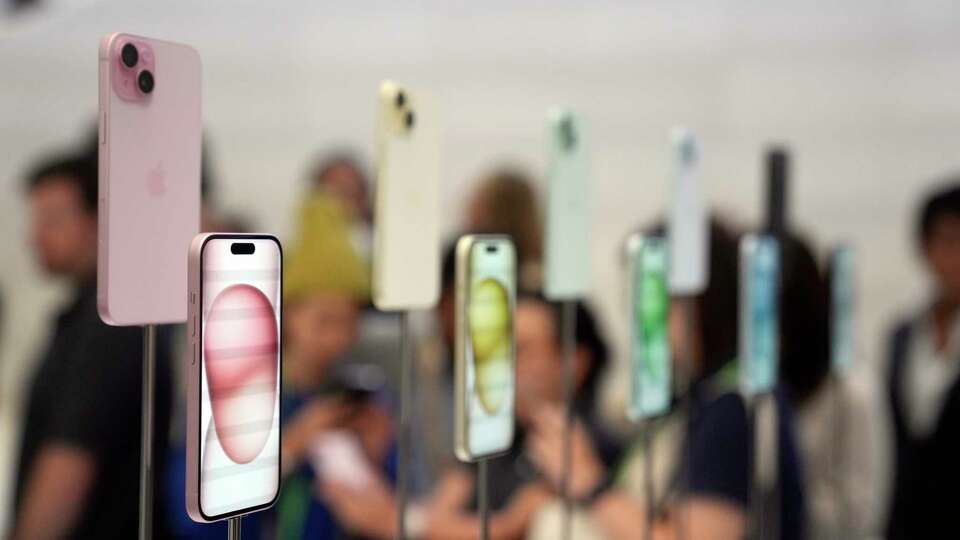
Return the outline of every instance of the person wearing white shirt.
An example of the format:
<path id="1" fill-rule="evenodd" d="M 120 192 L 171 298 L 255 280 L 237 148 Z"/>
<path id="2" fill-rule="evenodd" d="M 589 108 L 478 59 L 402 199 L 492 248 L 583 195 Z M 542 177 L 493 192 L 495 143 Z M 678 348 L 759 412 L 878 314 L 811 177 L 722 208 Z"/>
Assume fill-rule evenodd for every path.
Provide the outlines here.
<path id="1" fill-rule="evenodd" d="M 956 520 L 953 501 L 960 486 L 960 404 L 960 319 L 956 316 L 960 305 L 960 177 L 949 186 L 930 195 L 921 207 L 917 230 L 919 248 L 934 283 L 934 297 L 925 309 L 897 325 L 891 335 L 888 392 L 895 442 L 895 462 L 893 498 L 888 518 L 887 538 L 960 538 L 960 521 Z"/>

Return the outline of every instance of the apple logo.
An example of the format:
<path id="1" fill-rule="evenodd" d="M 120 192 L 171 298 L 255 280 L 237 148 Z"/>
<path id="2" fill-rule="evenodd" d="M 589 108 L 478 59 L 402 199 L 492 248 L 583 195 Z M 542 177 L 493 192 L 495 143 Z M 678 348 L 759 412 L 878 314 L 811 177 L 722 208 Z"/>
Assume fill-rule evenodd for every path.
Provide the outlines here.
<path id="1" fill-rule="evenodd" d="M 164 195 L 166 191 L 165 171 L 161 163 L 158 162 L 156 166 L 150 169 L 147 174 L 147 190 L 149 194 L 155 197 L 160 197 Z"/>

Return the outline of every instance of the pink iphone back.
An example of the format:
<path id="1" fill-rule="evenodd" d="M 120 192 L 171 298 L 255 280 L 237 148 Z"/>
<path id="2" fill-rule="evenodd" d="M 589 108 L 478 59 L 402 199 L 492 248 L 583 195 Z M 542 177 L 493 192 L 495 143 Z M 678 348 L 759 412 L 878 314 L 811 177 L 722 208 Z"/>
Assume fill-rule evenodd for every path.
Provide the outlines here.
<path id="1" fill-rule="evenodd" d="M 115 32 L 102 38 L 99 53 L 99 198 L 98 307 L 101 318 L 111 325 L 135 325 L 184 322 L 187 316 L 187 254 L 192 239 L 199 231 L 201 139 L 201 63 L 198 53 L 190 46 Z M 120 54 L 127 43 L 137 48 L 137 62 L 132 68 L 124 64 Z M 140 80 L 145 70 L 153 75 L 153 91 L 145 92 Z"/>

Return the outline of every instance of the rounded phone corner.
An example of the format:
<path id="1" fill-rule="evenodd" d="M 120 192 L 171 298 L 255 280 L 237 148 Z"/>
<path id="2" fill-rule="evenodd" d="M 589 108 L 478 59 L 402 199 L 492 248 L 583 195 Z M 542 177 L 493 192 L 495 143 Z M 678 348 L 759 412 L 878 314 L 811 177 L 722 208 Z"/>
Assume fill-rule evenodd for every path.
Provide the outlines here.
<path id="1" fill-rule="evenodd" d="M 110 48 L 115 40 L 124 35 L 122 32 L 112 32 L 105 34 L 101 37 L 99 45 L 99 59 L 104 60 L 109 59 Z"/>
<path id="2" fill-rule="evenodd" d="M 101 292 L 101 289 L 98 288 L 97 303 L 97 308 L 98 314 L 102 322 L 110 326 L 122 326 L 124 325 L 115 315 L 111 310 L 109 300 L 105 292 Z"/>
<path id="3" fill-rule="evenodd" d="M 459 461 L 467 463 L 471 463 L 475 461 L 475 457 L 473 456 L 463 448 L 459 447 L 455 447 L 455 455 Z"/>

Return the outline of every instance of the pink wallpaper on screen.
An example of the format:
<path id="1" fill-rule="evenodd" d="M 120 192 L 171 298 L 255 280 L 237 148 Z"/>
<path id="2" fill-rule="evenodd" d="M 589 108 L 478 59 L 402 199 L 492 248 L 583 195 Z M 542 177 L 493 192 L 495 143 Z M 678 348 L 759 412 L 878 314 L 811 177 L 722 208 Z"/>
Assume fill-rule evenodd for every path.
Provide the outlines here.
<path id="1" fill-rule="evenodd" d="M 270 502 L 277 490 L 279 455 L 279 329 L 280 292 L 279 288 L 280 252 L 271 240 L 212 239 L 206 244 L 203 256 L 203 292 L 201 411 L 201 495 L 203 507 L 208 514 L 220 514 Z M 255 253 L 250 255 L 233 255 L 230 249 L 231 244 L 238 241 L 255 243 Z"/>

